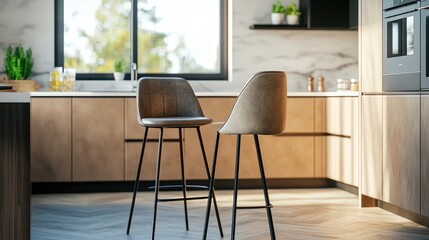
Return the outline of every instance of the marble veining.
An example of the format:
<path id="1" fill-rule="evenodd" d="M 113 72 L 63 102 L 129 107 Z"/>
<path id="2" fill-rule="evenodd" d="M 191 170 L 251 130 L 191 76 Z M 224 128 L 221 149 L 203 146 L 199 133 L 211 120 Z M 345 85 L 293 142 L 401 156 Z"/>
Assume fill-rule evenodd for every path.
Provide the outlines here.
<path id="1" fill-rule="evenodd" d="M 312 75 L 317 79 L 320 75 L 325 77 L 325 91 L 335 91 L 337 78 L 358 78 L 358 31 L 328 31 L 272 30 L 250 30 L 249 26 L 256 23 L 270 23 L 271 5 L 275 0 L 236 0 L 228 1 L 230 14 L 229 19 L 230 36 L 229 45 L 232 49 L 229 65 L 230 72 L 228 81 L 192 81 L 191 84 L 195 91 L 210 92 L 240 91 L 249 78 L 258 71 L 275 70 L 285 71 L 288 76 L 288 91 L 305 91 L 307 87 L 307 76 Z M 49 71 L 54 65 L 54 1 L 38 0 L 1 0 L 0 6 L 0 60 L 4 60 L 4 50 L 10 44 L 21 44 L 27 47 L 32 47 L 35 60 L 33 78 L 46 88 L 48 85 Z M 78 87 L 84 89 L 96 89 L 100 82 L 94 81 L 79 81 Z M 109 85 L 112 89 L 121 89 L 124 84 L 112 81 Z M 299 4 L 299 0 L 282 0 L 283 5 L 293 2 Z M 4 74 L 4 66 L 0 63 L 0 75 Z"/>
<path id="2" fill-rule="evenodd" d="M 49 70 L 54 64 L 54 1 L 38 0 L 0 0 L 0 33 L 0 76 L 4 74 L 4 67 L 3 63 L 6 48 L 10 45 L 14 46 L 20 44 L 26 48 L 31 47 L 33 52 L 34 62 L 32 79 L 36 80 L 43 85 L 48 84 Z"/>

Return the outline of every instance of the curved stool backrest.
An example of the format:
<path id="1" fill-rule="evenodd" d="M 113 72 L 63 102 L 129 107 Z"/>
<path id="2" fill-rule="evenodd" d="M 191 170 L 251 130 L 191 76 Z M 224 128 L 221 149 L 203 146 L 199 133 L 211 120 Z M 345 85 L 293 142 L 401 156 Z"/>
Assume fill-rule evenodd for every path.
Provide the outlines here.
<path id="1" fill-rule="evenodd" d="M 258 134 L 269 135 L 281 133 L 285 129 L 286 115 L 287 87 L 286 81 L 287 78 L 285 73 L 280 71 L 270 71 L 268 72 L 261 72 L 254 75 L 246 84 L 240 94 L 235 104 L 229 117 L 223 126 L 219 129 L 219 133 L 224 134 Z"/>
<path id="2" fill-rule="evenodd" d="M 139 79 L 137 87 L 137 95 L 136 99 L 137 103 L 137 117 L 140 124 L 142 124 L 141 119 L 146 118 L 177 117 L 204 117 L 202 110 L 193 90 L 189 83 L 184 78 L 168 77 L 144 77 Z"/>

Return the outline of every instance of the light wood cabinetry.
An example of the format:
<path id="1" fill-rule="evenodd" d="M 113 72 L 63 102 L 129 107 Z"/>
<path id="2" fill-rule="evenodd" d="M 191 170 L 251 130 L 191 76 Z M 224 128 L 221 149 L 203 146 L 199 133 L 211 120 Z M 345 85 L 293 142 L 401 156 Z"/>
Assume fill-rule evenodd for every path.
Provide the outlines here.
<path id="1" fill-rule="evenodd" d="M 429 146 L 429 103 L 429 95 L 422 95 L 421 98 L 421 172 L 420 170 L 421 176 L 421 214 L 429 217 Z"/>
<path id="2" fill-rule="evenodd" d="M 265 170 L 268 178 L 284 178 L 315 177 L 315 136 L 261 136 L 260 141 L 263 158 L 266 163 Z M 314 98 L 288 98 L 287 109 L 286 134 L 301 133 L 314 133 L 315 124 L 314 121 L 315 112 L 314 108 L 315 102 Z M 218 169 L 216 178 L 222 179 L 230 179 L 234 177 L 236 137 L 235 135 L 221 135 L 218 157 Z M 198 137 L 194 129 L 188 129 L 186 132 L 185 151 L 188 164 L 194 167 L 188 170 L 190 178 L 202 179 L 206 178 L 201 152 L 199 148 Z M 257 162 L 253 137 L 243 135 L 241 145 L 240 178 L 246 179 L 260 178 Z M 222 122 L 226 120 L 235 102 L 235 98 L 199 98 L 200 103 L 206 116 L 212 117 L 215 122 Z M 213 151 L 216 134 L 216 130 L 222 125 L 219 124 L 214 124 L 202 127 L 202 133 L 209 162 L 211 162 L 213 157 Z M 319 169 L 318 176 L 323 175 L 322 169 Z M 323 167 L 323 163 L 319 164 Z"/>
<path id="3" fill-rule="evenodd" d="M 352 142 L 351 138 L 340 137 L 336 136 L 326 136 L 326 157 L 327 161 L 326 165 L 327 177 L 331 179 L 351 185 L 357 186 L 357 169 L 353 160 L 353 155 Z"/>
<path id="4" fill-rule="evenodd" d="M 328 135 L 325 142 L 326 146 L 326 176 L 331 179 L 351 185 L 358 186 L 358 126 L 358 98 L 340 97 L 326 98 L 326 131 Z"/>
<path id="5" fill-rule="evenodd" d="M 31 146 L 31 182 L 70 182 L 72 179 L 72 157 L 71 142 L 72 122 L 71 98 L 31 98 L 31 132 L 30 136 Z"/>
<path id="6" fill-rule="evenodd" d="M 314 119 L 315 117 L 314 105 L 315 105 L 315 98 L 290 98 L 290 96 L 287 100 L 287 108 L 286 123 L 285 132 L 290 133 L 297 133 L 295 132 L 304 133 L 313 133 L 315 129 Z"/>
<path id="7" fill-rule="evenodd" d="M 362 92 L 382 92 L 382 14 L 382 0 L 373 0 L 369 1 L 365 0 L 360 0 L 360 24 L 359 31 L 360 59 L 359 63 L 361 84 L 360 84 Z"/>
<path id="8" fill-rule="evenodd" d="M 112 98 L 33 98 L 32 133 L 32 144 L 34 148 L 32 162 L 34 181 L 134 181 L 142 143 L 144 128 L 137 123 L 135 98 Z M 347 123 L 347 128 L 330 127 L 342 136 L 335 140 L 326 140 L 326 126 L 330 120 L 341 121 L 349 121 L 354 115 L 345 106 L 334 114 L 351 116 L 338 116 L 327 119 L 327 108 L 334 108 L 354 102 L 344 98 L 338 98 L 332 103 L 327 97 L 289 97 L 287 105 L 287 120 L 285 132 L 276 136 L 260 136 L 260 143 L 268 178 L 326 178 L 327 167 L 331 167 L 330 174 L 336 180 L 354 184 L 352 180 L 347 179 L 346 175 L 354 178 L 354 172 L 350 175 L 341 171 L 349 171 L 353 162 L 352 140 L 343 134 L 353 134 L 353 123 Z M 164 136 L 166 140 L 163 145 L 161 179 L 166 180 L 180 180 L 178 129 L 166 129 Z M 185 129 L 184 134 L 185 159 L 188 179 L 207 179 L 196 129 Z M 234 172 L 236 139 L 236 135 L 222 135 L 219 149 L 217 179 L 232 179 Z M 223 122 L 228 118 L 237 97 L 200 97 L 199 100 L 205 114 L 212 118 L 214 122 Z M 254 179 L 260 177 L 258 168 L 253 136 L 242 136 L 240 178 Z M 151 181 L 154 177 L 159 133 L 158 129 L 150 129 L 149 140 L 146 147 L 141 179 Z M 208 160 L 211 168 L 216 131 L 223 123 L 214 123 L 201 128 Z M 326 161 L 331 158 L 336 159 L 328 166 Z M 340 155 L 336 151 L 342 148 L 346 149 Z M 333 162 L 336 169 L 332 170 Z"/>
<path id="9" fill-rule="evenodd" d="M 388 96 L 383 96 L 383 201 L 387 202 L 408 210 L 418 213 L 420 212 L 420 95 L 395 96 L 390 95 Z"/>
<path id="10" fill-rule="evenodd" d="M 345 97 L 331 97 L 326 99 L 326 132 L 329 134 L 348 136 L 352 136 L 354 124 L 357 120 L 356 109 L 357 111 L 357 98 Z"/>
<path id="11" fill-rule="evenodd" d="M 382 96 L 363 96 L 362 99 L 362 173 L 361 192 L 365 195 L 377 199 L 382 199 L 382 187 L 383 175 L 382 171 L 383 165 L 383 153 L 382 149 L 383 141 L 383 106 L 383 101 Z"/>
<path id="12" fill-rule="evenodd" d="M 73 114 L 72 118 L 73 128 L 73 181 L 83 181 L 124 180 L 124 105 L 124 98 L 73 98 Z"/>

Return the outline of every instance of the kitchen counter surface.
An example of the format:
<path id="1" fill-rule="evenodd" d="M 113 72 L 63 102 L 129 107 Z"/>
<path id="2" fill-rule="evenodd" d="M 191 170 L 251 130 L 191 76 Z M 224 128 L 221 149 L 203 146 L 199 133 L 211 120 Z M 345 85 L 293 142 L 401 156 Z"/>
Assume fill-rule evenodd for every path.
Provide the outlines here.
<path id="1" fill-rule="evenodd" d="M 29 103 L 30 101 L 30 95 L 29 93 L 25 93 L 7 92 L 0 92 L 0 103 Z"/>
<path id="2" fill-rule="evenodd" d="M 118 91 L 86 91 L 64 92 L 36 91 L 38 92 L 30 92 L 31 97 L 136 97 L 136 92 Z M 358 97 L 360 93 L 356 92 L 352 92 L 347 92 L 288 92 L 288 97 Z M 239 92 L 196 92 L 197 97 L 234 97 L 238 96 Z"/>

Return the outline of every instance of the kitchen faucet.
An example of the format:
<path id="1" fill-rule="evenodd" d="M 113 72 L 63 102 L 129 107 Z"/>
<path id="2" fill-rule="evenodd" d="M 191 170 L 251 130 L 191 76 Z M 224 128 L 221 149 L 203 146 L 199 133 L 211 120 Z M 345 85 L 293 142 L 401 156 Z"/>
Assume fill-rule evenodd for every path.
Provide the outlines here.
<path id="1" fill-rule="evenodd" d="M 137 83 L 136 85 L 137 77 L 137 73 L 138 73 L 137 69 L 137 65 L 136 63 L 132 63 L 131 66 L 131 71 L 130 76 L 132 89 L 130 90 L 135 91 L 136 89 Z"/>

